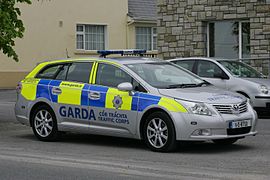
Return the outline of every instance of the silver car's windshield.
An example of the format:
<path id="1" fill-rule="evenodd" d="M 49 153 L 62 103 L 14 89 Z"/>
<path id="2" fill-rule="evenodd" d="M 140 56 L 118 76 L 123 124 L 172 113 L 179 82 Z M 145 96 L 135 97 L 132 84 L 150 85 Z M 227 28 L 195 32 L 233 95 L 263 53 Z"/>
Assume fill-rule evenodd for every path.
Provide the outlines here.
<path id="1" fill-rule="evenodd" d="M 264 76 L 260 73 L 256 71 L 256 70 L 249 66 L 244 63 L 236 61 L 218 61 L 230 72 L 231 72 L 232 75 L 243 78 L 263 78 Z"/>
<path id="2" fill-rule="evenodd" d="M 156 88 L 162 88 L 160 89 L 171 88 L 180 88 L 195 87 L 210 84 L 203 80 L 202 80 L 177 66 L 170 63 L 165 62 L 163 63 L 147 63 L 135 64 L 131 64 L 125 65 L 137 74 L 148 83 L 152 86 Z"/>

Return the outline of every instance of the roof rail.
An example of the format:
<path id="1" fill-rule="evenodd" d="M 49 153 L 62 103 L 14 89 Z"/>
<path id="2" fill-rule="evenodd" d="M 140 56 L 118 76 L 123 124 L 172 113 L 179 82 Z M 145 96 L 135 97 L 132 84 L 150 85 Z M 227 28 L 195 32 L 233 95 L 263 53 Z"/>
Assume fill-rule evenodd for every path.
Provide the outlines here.
<path id="1" fill-rule="evenodd" d="M 146 53 L 146 50 L 140 49 L 127 49 L 125 50 L 98 50 L 97 53 L 101 55 L 99 56 L 102 57 L 106 58 L 107 55 L 116 54 L 120 54 L 121 56 L 128 55 L 135 55 L 144 56 L 142 55 Z"/>

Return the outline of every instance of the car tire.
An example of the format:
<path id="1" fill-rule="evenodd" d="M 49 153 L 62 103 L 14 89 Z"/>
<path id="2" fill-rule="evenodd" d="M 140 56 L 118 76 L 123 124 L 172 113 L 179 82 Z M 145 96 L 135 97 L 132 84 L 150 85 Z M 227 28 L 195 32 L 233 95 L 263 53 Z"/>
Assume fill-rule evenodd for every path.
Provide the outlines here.
<path id="1" fill-rule="evenodd" d="M 223 139 L 213 140 L 214 143 L 218 145 L 230 145 L 235 143 L 238 139 L 239 138 L 231 138 L 229 139 Z"/>
<path id="2" fill-rule="evenodd" d="M 176 146 L 176 136 L 175 129 L 173 123 L 171 119 L 166 113 L 162 112 L 154 112 L 147 117 L 143 127 L 143 138 L 146 144 L 152 151 L 161 152 L 169 152 L 174 150 Z"/>
<path id="3" fill-rule="evenodd" d="M 56 117 L 53 111 L 49 106 L 45 105 L 41 105 L 34 109 L 33 114 L 31 117 L 31 123 L 32 129 L 35 135 L 39 140 L 44 141 L 54 141 L 58 140 L 60 133 L 58 132 L 57 121 Z"/>

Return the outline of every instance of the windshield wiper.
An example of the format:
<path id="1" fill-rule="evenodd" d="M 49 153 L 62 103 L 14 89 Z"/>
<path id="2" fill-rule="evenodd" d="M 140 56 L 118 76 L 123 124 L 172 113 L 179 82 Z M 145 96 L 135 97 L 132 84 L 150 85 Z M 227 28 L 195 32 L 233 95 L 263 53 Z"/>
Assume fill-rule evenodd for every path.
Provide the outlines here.
<path id="1" fill-rule="evenodd" d="M 203 82 L 198 84 L 197 83 L 197 87 L 206 86 L 206 85 L 210 85 L 212 84 L 206 81 Z"/>
<path id="2" fill-rule="evenodd" d="M 167 89 L 180 88 L 185 88 L 196 87 L 200 87 L 204 85 L 210 85 L 210 83 L 206 81 L 203 82 L 198 84 L 178 84 L 168 85 L 170 86 L 166 87 Z"/>
<path id="3" fill-rule="evenodd" d="M 196 87 L 197 87 L 197 84 L 172 84 L 174 85 L 169 85 L 167 88 L 167 89 L 180 88 Z"/>

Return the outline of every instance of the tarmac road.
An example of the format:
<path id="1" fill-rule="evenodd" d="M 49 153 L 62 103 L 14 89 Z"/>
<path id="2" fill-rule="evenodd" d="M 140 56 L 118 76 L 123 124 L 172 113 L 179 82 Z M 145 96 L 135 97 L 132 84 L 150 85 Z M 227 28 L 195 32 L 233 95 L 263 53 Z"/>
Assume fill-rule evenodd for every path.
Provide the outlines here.
<path id="1" fill-rule="evenodd" d="M 35 179 L 112 179 L 192 179 L 241 179 L 245 180 L 250 179 L 270 179 L 270 119 L 260 119 L 258 125 L 259 134 L 254 137 L 250 137 L 240 140 L 236 144 L 229 146 L 218 146 L 210 142 L 204 143 L 194 143 L 179 147 L 177 151 L 173 153 L 157 153 L 149 151 L 141 141 L 119 138 L 100 136 L 77 134 L 67 134 L 58 142 L 40 142 L 34 136 L 30 128 L 22 125 L 16 122 L 13 110 L 14 104 L 16 97 L 14 91 L 0 91 L 0 180 L 18 179 L 22 180 Z"/>

